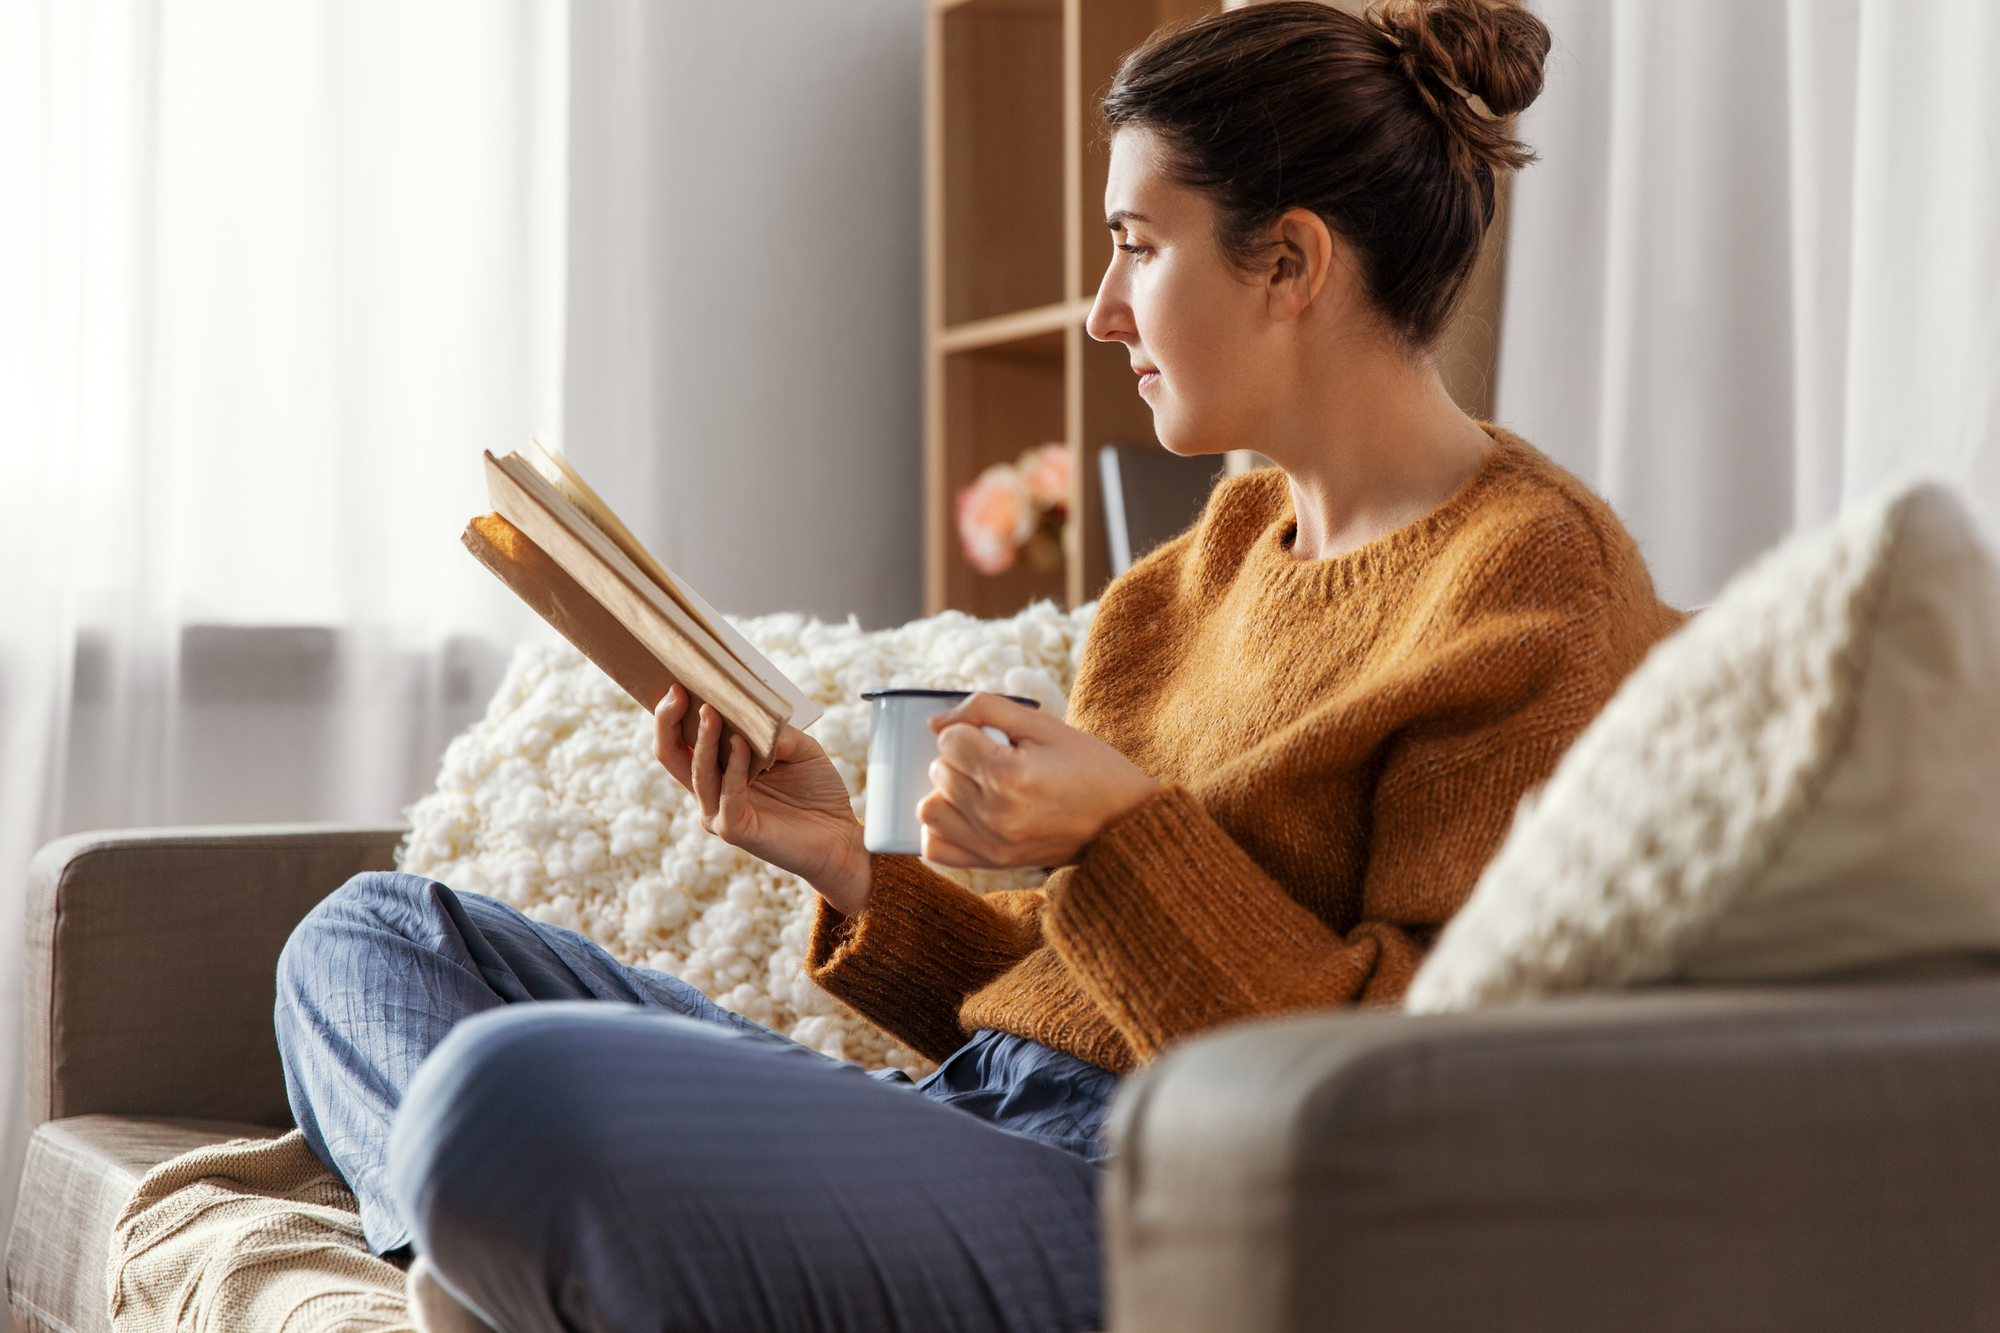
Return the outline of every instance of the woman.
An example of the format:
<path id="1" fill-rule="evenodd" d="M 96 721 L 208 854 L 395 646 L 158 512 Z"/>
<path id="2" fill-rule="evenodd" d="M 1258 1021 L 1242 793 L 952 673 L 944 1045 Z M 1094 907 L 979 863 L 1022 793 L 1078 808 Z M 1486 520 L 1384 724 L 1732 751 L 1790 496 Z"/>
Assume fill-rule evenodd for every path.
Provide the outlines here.
<path id="1" fill-rule="evenodd" d="M 618 965 L 582 938 L 412 876 L 363 876 L 314 911 L 282 960 L 278 1023 L 295 1112 L 319 1154 L 355 1187 L 377 1251 L 414 1243 L 453 1292 L 503 1330 L 669 1328 L 1091 1329 L 1101 1326 L 1094 1192 L 1104 1110 L 1118 1077 L 1184 1036 L 1235 1018 L 1398 999 L 1435 932 L 1464 900 L 1514 810 L 1676 615 L 1658 603 L 1635 547 L 1608 509 L 1541 455 L 1454 407 L 1426 356 L 1465 282 L 1492 214 L 1495 172 L 1527 160 L 1499 123 L 1538 93 L 1548 34 L 1525 10 L 1486 0 L 1403 0 L 1364 20 L 1309 2 L 1227 12 L 1157 38 L 1128 58 L 1104 106 L 1114 136 L 1106 206 L 1114 249 L 1088 331 L 1126 346 L 1164 445 L 1186 455 L 1252 446 L 1280 465 L 1221 485 L 1195 528 L 1142 561 L 1104 593 L 1066 722 L 981 695 L 941 719 L 936 791 L 921 809 L 929 857 L 964 866 L 1060 866 L 1043 890 L 976 897 L 911 859 L 866 854 L 843 785 L 817 744 L 788 729 L 772 770 L 750 782 L 747 752 L 705 707 L 694 746 L 682 744 L 680 691 L 657 714 L 658 757 L 699 798 L 709 830 L 808 881 L 823 896 L 809 964 L 819 983 L 942 1065 L 918 1090 L 867 1076 L 729 1016 L 671 977 Z"/>

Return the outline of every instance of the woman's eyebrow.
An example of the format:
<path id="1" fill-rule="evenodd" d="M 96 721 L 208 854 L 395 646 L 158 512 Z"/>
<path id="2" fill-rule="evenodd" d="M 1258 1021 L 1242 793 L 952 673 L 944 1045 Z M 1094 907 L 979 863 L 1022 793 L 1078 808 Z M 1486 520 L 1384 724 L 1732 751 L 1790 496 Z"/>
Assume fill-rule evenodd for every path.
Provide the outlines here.
<path id="1" fill-rule="evenodd" d="M 1106 219 L 1108 228 L 1113 231 L 1125 230 L 1127 221 L 1150 222 L 1150 218 L 1132 211 L 1123 209 L 1113 211 Z"/>

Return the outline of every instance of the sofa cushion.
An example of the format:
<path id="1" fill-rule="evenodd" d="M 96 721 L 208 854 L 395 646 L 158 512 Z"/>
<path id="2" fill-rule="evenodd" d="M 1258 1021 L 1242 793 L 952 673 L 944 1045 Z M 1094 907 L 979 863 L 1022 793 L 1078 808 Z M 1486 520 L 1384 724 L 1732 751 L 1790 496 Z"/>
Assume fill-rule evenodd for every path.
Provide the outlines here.
<path id="1" fill-rule="evenodd" d="M 1526 801 L 1507 840 L 1413 982 L 1406 999 L 1411 1011 L 1444 1011 L 1569 991 L 1649 982 L 1789 980 L 1916 964 L 1953 955 L 2000 952 L 2000 575 L 1967 509 L 1947 490 L 1927 483 L 1882 497 L 1824 529 L 1789 541 L 1734 581 L 1716 604 L 1654 650 L 1565 757 L 1539 797 Z"/>
<path id="2" fill-rule="evenodd" d="M 80 833 L 51 842 L 34 857 L 28 881 L 25 1073 L 28 1124 L 93 1114 L 142 1117 L 187 1116 L 288 1127 L 292 1120 L 271 1020 L 276 959 L 292 929 L 311 907 L 359 871 L 392 868 L 399 827 L 299 826 L 189 828 Z"/>
<path id="3" fill-rule="evenodd" d="M 652 757 L 652 720 L 624 691 L 569 645 L 533 642 L 520 646 L 483 719 L 450 743 L 433 791 L 410 809 L 411 832 L 398 868 L 506 902 L 536 919 L 582 932 L 623 962 L 669 972 L 724 1005 L 809 1047 L 875 1069 L 892 1066 L 920 1078 L 932 1064 L 818 988 L 803 971 L 818 898 L 804 882 L 703 831 L 697 805 Z M 1091 608 L 1066 613 L 1043 601 L 1007 620 L 980 621 L 953 611 L 877 632 L 784 614 L 737 622 L 745 636 L 825 710 L 808 729 L 851 787 L 857 817 L 864 811 L 871 690 L 917 686 L 1026 695 L 1060 717 Z M 1041 871 L 945 871 L 978 892 L 1030 887 L 1045 877 Z"/>
<path id="4" fill-rule="evenodd" d="M 109 1241 L 117 1216 L 143 1177 L 156 1165 L 193 1149 L 243 1137 L 268 1138 L 283 1132 L 266 1126 L 227 1121 L 88 1115 L 43 1123 L 29 1142 L 7 1257 L 8 1287 L 17 1333 L 111 1333 L 105 1280 Z"/>

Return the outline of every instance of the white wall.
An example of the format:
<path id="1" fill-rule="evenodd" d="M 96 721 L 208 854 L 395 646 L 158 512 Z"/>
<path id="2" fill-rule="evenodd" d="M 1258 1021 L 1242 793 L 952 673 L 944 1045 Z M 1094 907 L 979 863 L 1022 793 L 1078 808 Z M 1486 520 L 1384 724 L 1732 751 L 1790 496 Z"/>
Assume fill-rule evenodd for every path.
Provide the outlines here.
<path id="1" fill-rule="evenodd" d="M 920 614 L 920 177 L 922 12 L 921 0 L 758 0 L 753 4 L 687 0 L 572 0 L 570 252 L 565 448 L 650 547 L 725 612 L 796 610 L 883 627 Z"/>

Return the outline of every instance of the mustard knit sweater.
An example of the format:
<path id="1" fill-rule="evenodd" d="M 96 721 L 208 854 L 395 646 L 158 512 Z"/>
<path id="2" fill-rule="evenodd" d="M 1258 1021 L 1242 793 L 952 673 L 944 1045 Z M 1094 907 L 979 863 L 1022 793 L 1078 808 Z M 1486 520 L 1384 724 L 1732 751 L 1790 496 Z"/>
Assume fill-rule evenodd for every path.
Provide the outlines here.
<path id="1" fill-rule="evenodd" d="M 1178 1039 L 1233 1019 L 1399 998 L 1439 927 L 1460 907 L 1505 834 L 1520 796 L 1540 783 L 1625 676 L 1682 617 L 1658 601 L 1638 550 L 1613 513 L 1580 483 L 1515 437 L 1494 429 L 1496 444 L 1476 478 L 1433 514 L 1347 555 L 1309 563 L 1292 558 L 1293 510 L 1284 474 L 1271 468 L 1220 485 L 1195 528 L 1149 555 L 1105 591 L 1078 669 L 1069 722 L 1108 741 L 1166 788 L 1110 827 L 1041 889 L 977 896 L 909 857 L 877 856 L 868 906 L 851 921 L 821 902 L 808 967 L 820 985 L 930 1058 L 942 1060 L 980 1027 L 1015 1033 L 1123 1073 Z"/>

